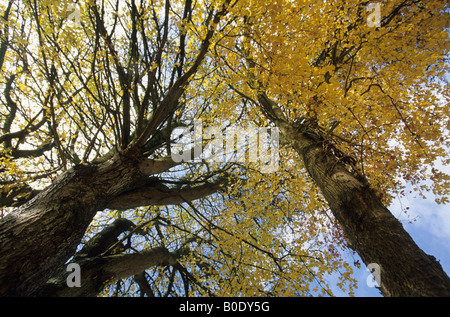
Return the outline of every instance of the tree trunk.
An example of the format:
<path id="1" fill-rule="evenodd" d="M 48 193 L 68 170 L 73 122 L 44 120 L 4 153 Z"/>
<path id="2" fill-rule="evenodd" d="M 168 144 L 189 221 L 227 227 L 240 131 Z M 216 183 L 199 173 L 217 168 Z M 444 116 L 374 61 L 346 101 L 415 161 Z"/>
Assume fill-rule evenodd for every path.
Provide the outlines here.
<path id="1" fill-rule="evenodd" d="M 58 177 L 50 186 L 24 205 L 0 220 L 0 296 L 22 296 L 27 293 L 31 293 L 50 278 L 52 273 L 63 266 L 69 258 L 73 255 L 87 228 L 97 211 L 103 209 L 110 200 L 126 190 L 141 175 L 138 162 L 134 159 L 117 156 L 102 164 L 94 166 L 78 165 Z"/>
<path id="2" fill-rule="evenodd" d="M 381 270 L 380 281 L 380 288 L 383 296 L 450 296 L 450 279 L 436 260 L 422 251 L 416 244 L 400 223 L 384 205 L 369 186 L 362 180 L 345 170 L 335 157 L 331 157 L 321 145 L 317 144 L 300 151 L 307 170 L 320 188 L 335 217 L 342 227 L 351 245 L 358 253 L 366 265 L 373 263 L 379 265 Z"/>
<path id="3" fill-rule="evenodd" d="M 29 295 L 37 296 L 56 297 L 95 297 L 103 289 L 106 284 L 138 274 L 153 266 L 163 266 L 176 265 L 179 257 L 178 254 L 169 252 L 166 248 L 160 247 L 156 247 L 139 253 L 127 254 L 121 254 L 105 256 L 100 256 L 82 259 L 78 261 L 80 276 L 80 282 L 79 286 L 68 287 L 67 279 L 72 274 L 65 269 L 65 267 L 57 270 L 52 278 L 45 284 L 41 286 L 37 292 Z"/>
<path id="4" fill-rule="evenodd" d="M 295 128 L 287 122 L 278 106 L 262 93 L 258 99 L 265 113 L 276 125 L 284 136 L 303 160 L 305 167 L 323 194 L 334 216 L 342 227 L 351 246 L 360 256 L 366 265 L 373 263 L 379 265 L 381 272 L 380 279 L 381 283 L 380 290 L 384 296 L 450 296 L 450 279 L 441 266 L 433 257 L 426 254 L 419 248 L 401 224 L 383 204 L 371 188 L 365 179 L 348 171 L 343 163 L 330 150 L 329 145 L 312 127 L 304 126 Z"/>

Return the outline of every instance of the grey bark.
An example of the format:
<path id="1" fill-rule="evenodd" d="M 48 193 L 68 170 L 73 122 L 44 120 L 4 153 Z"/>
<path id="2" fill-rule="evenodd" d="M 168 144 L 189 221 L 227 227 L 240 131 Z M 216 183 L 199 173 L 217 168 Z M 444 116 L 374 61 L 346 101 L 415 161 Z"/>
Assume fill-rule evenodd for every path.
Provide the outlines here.
<path id="1" fill-rule="evenodd" d="M 315 129 L 305 125 L 294 128 L 292 124 L 286 120 L 280 108 L 264 94 L 260 94 L 258 100 L 267 117 L 279 127 L 281 132 L 302 159 L 307 171 L 320 189 L 328 204 L 334 216 L 342 227 L 348 240 L 353 248 L 360 256 L 366 265 L 373 263 L 379 264 L 381 271 L 381 281 L 380 290 L 384 296 L 450 296 L 450 279 L 439 263 L 432 257 L 419 248 L 401 224 L 383 204 L 366 179 L 355 173 L 350 172 L 346 165 L 330 151 L 326 141 Z"/>
<path id="2" fill-rule="evenodd" d="M 80 259 L 77 263 L 80 267 L 80 286 L 68 287 L 67 279 L 71 273 L 66 270 L 66 266 L 60 267 L 49 281 L 39 288 L 39 290 L 31 295 L 35 296 L 58 297 L 96 297 L 106 284 L 141 273 L 146 269 L 156 266 L 167 266 L 177 264 L 178 254 L 169 252 L 166 248 L 158 247 L 140 253 L 111 255 Z"/>
<path id="3" fill-rule="evenodd" d="M 97 166 L 77 166 L 69 170 L 54 181 L 52 185 L 15 211 L 0 219 L 0 295 L 21 296 L 25 291 L 30 292 L 46 282 L 54 271 L 65 263 L 74 253 L 84 234 L 86 229 L 98 210 L 102 210 L 106 206 L 107 202 L 127 189 L 137 178 L 142 177 L 136 159 L 117 156 L 107 162 Z"/>

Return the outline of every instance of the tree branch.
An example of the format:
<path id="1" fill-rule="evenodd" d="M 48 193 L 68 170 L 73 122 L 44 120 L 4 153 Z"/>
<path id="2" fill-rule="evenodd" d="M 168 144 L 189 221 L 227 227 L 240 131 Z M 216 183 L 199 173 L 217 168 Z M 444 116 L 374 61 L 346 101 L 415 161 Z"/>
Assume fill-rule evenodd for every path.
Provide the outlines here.
<path id="1" fill-rule="evenodd" d="M 193 187 L 187 187 L 180 189 L 171 189 L 165 186 L 153 187 L 141 187 L 122 194 L 113 199 L 107 204 L 107 208 L 118 210 L 124 210 L 142 206 L 157 205 L 170 205 L 183 203 L 185 200 L 192 201 L 212 194 L 218 191 L 224 186 L 225 182 L 223 179 L 214 183 L 206 183 L 202 185 Z"/>
<path id="2" fill-rule="evenodd" d="M 137 284 L 138 284 L 140 288 L 141 294 L 140 296 L 142 297 L 145 295 L 147 295 L 149 297 L 154 297 L 154 294 L 152 289 L 146 278 L 146 275 L 144 270 L 143 272 L 134 275 L 134 279 Z"/>
<path id="3" fill-rule="evenodd" d="M 179 99 L 185 91 L 193 75 L 197 72 L 205 57 L 209 49 L 211 40 L 215 32 L 215 28 L 214 25 L 218 24 L 223 16 L 227 14 L 227 9 L 230 1 L 225 1 L 225 3 L 220 11 L 219 11 L 213 16 L 213 12 L 211 11 L 204 24 L 209 28 L 206 36 L 202 42 L 198 53 L 191 67 L 180 77 L 176 80 L 174 84 L 169 90 L 153 114 L 152 118 L 143 130 L 143 131 L 131 144 L 129 150 L 131 151 L 145 143 L 149 136 L 153 134 L 168 115 L 175 110 Z"/>
<path id="4" fill-rule="evenodd" d="M 139 168 L 141 172 L 145 175 L 153 175 L 161 173 L 166 171 L 175 166 L 181 164 L 177 162 L 176 162 L 170 157 L 164 157 L 166 158 L 156 159 L 142 158 L 139 163 Z"/>
<path id="5" fill-rule="evenodd" d="M 158 266 L 166 266 L 175 265 L 182 252 L 171 252 L 164 247 L 156 247 L 139 253 L 129 254 L 123 254 L 91 258 L 85 259 L 79 262 L 81 275 L 80 280 L 80 287 L 67 287 L 67 281 L 68 273 L 65 267 L 60 269 L 55 276 L 46 283 L 37 293 L 31 295 L 44 296 L 56 296 L 60 297 L 69 296 L 96 296 L 103 288 L 108 283 L 132 276 L 138 274 L 151 267 Z"/>

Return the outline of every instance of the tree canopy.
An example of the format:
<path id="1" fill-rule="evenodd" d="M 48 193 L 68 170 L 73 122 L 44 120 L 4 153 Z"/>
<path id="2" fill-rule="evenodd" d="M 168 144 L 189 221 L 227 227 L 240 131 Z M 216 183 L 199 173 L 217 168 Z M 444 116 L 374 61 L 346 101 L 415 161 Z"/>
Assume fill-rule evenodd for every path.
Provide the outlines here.
<path id="1" fill-rule="evenodd" d="M 1 20 L 0 29 L 0 161 L 0 208 L 0 295 L 97 296 L 332 296 L 336 287 L 352 296 L 357 287 L 347 255 L 356 252 L 366 261 L 379 260 L 388 280 L 393 274 L 383 261 L 414 242 L 383 212 L 396 196 L 405 194 L 406 187 L 416 191 L 431 190 L 437 197 L 437 203 L 448 204 L 450 176 L 435 167 L 437 162 L 448 165 L 449 93 L 448 77 L 449 27 L 448 3 L 439 0 L 419 1 L 411 0 L 370 3 L 365 1 L 239 0 L 27 1 L 12 0 L 0 5 Z M 383 295 L 430 294 L 423 286 L 400 286 L 396 280 L 381 287 Z M 368 244 L 383 226 L 402 238 L 383 254 L 382 245 Z M 81 287 L 68 287 L 66 267 L 70 261 L 81 266 Z M 444 286 L 437 294 L 450 293 L 448 277 L 434 261 L 425 263 L 421 271 L 431 265 Z M 229 153 L 218 159 L 221 150 L 244 154 L 240 157 Z M 262 144 L 269 134 L 277 144 Z M 230 148 L 224 145 L 235 137 L 238 143 Z M 182 129 L 187 140 L 175 132 Z M 173 160 L 181 152 L 184 160 Z M 398 273 L 402 279 L 411 272 Z"/>

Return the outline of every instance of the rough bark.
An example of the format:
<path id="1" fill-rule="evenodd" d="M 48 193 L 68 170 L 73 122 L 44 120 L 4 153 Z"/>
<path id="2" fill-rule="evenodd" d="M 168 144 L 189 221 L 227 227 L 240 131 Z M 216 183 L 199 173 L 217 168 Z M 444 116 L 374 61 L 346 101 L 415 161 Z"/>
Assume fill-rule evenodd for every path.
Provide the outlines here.
<path id="1" fill-rule="evenodd" d="M 356 250 L 366 265 L 373 263 L 380 265 L 381 271 L 381 293 L 386 296 L 450 296 L 450 280 L 438 262 L 432 257 L 424 253 L 416 244 L 400 223 L 382 203 L 371 188 L 361 180 L 344 169 L 335 158 L 330 158 L 321 146 L 317 145 L 302 150 L 301 153 L 307 169 L 321 190 L 335 217 L 343 228 L 346 235 L 354 250 Z"/>
<path id="2" fill-rule="evenodd" d="M 103 256 L 83 259 L 77 262 L 80 266 L 80 286 L 68 287 L 67 279 L 70 273 L 65 270 L 66 266 L 59 268 L 52 278 L 35 293 L 29 294 L 35 296 L 58 297 L 90 297 L 97 296 L 106 284 L 141 273 L 146 269 L 155 266 L 167 266 L 177 264 L 178 254 L 169 252 L 166 248 L 158 247 L 140 253 Z"/>
<path id="3" fill-rule="evenodd" d="M 365 179 L 359 175 L 349 172 L 346 167 L 329 149 L 326 142 L 317 131 L 306 126 L 294 128 L 284 117 L 277 104 L 261 93 L 259 101 L 266 115 L 279 127 L 281 132 L 303 160 L 305 166 L 310 175 L 320 189 L 327 202 L 334 216 L 342 227 L 351 246 L 360 256 L 366 265 L 373 263 L 379 264 L 381 271 L 381 281 L 380 290 L 384 296 L 450 296 L 450 279 L 436 260 L 419 248 L 401 224 L 383 204 Z"/>
<path id="4" fill-rule="evenodd" d="M 219 190 L 224 184 L 220 182 L 216 182 L 214 183 L 205 183 L 205 184 L 193 187 L 188 187 L 180 189 L 171 189 L 163 186 L 155 187 L 151 186 L 143 187 L 125 192 L 109 202 L 107 208 L 118 210 L 124 210 L 134 208 L 145 205 L 154 205 L 158 206 L 179 204 L 186 201 L 190 201 L 213 194 Z"/>
<path id="5" fill-rule="evenodd" d="M 103 209 L 107 202 L 127 189 L 138 178 L 142 176 L 138 166 L 138 162 L 134 159 L 117 156 L 112 159 L 98 166 L 76 166 L 63 174 L 54 181 L 52 185 L 25 204 L 0 220 L 0 295 L 18 296 L 23 294 L 24 290 L 29 291 L 45 283 L 54 271 L 65 263 L 74 253 L 86 229 L 98 210 Z"/>
<path id="6" fill-rule="evenodd" d="M 29 288 L 22 291 L 21 295 L 27 296 L 64 297 L 73 297 L 77 296 L 90 297 L 97 296 L 107 284 L 133 275 L 141 277 L 140 284 L 144 283 L 145 277 L 142 273 L 147 269 L 153 266 L 162 266 L 175 265 L 179 256 L 183 254 L 183 250 L 176 252 L 170 252 L 166 248 L 158 247 L 143 251 L 139 253 L 127 254 L 121 254 L 127 247 L 118 238 L 123 232 L 130 231 L 129 235 L 136 233 L 140 234 L 144 233 L 129 220 L 124 218 L 119 218 L 105 227 L 87 242 L 82 249 L 75 254 L 69 263 L 78 264 L 79 284 L 75 285 L 68 283 L 68 279 L 72 279 L 73 273 L 68 264 L 58 267 L 56 271 L 52 273 L 52 277 L 45 283 L 36 288 Z"/>
<path id="7" fill-rule="evenodd" d="M 110 254 L 120 253 L 125 247 L 118 238 L 120 234 L 124 232 L 129 231 L 136 227 L 133 222 L 125 218 L 119 218 L 107 226 L 88 241 L 86 243 L 81 250 L 76 253 L 72 261 L 75 262 L 83 258 L 91 258 L 97 256 L 102 255 L 107 252 Z"/>
<path id="8" fill-rule="evenodd" d="M 54 180 L 53 184 L 13 212 L 0 219 L 0 296 L 27 296 L 51 292 L 46 285 L 47 292 L 41 289 L 56 273 L 66 269 L 65 263 L 72 257 L 84 234 L 97 211 L 107 208 L 127 209 L 139 206 L 174 204 L 197 199 L 211 194 L 220 189 L 224 181 L 177 189 L 171 189 L 154 182 L 147 176 L 160 173 L 175 165 L 167 160 L 160 163 L 145 159 L 138 159 L 132 156 L 117 155 L 105 162 L 95 165 L 77 165 Z M 86 255 L 81 257 L 85 266 L 94 273 L 93 262 L 103 266 L 105 258 L 98 258 L 111 244 L 117 241 L 116 237 L 122 232 L 131 229 L 132 223 L 123 219 L 116 221 L 84 248 Z M 131 272 L 130 275 L 137 274 L 143 269 Z M 98 272 L 110 277 L 115 274 Z M 105 265 L 112 263 L 109 257 Z M 81 259 L 79 252 L 77 259 Z"/>

